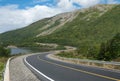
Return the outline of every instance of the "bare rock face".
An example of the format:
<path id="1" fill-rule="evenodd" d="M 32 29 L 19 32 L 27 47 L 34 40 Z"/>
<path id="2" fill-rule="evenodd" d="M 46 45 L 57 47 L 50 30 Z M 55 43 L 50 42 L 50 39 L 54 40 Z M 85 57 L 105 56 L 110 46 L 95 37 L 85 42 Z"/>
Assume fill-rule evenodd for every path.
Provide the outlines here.
<path id="1" fill-rule="evenodd" d="M 41 32 L 37 35 L 36 36 L 36 37 L 48 35 L 52 33 L 60 28 L 64 26 L 64 24 L 68 22 L 72 22 L 80 13 L 84 13 L 83 14 L 87 12 L 91 12 L 87 14 L 83 17 L 81 17 L 81 20 L 84 20 L 89 21 L 94 18 L 97 18 L 101 16 L 106 12 L 111 9 L 115 6 L 117 5 L 104 5 L 100 4 L 102 5 L 97 5 L 92 7 L 78 10 L 76 10 L 72 12 L 70 12 L 59 14 L 49 19 L 48 18 L 47 24 L 39 29 L 41 31 L 43 32 Z M 99 11 L 99 13 L 96 12 Z"/>
<path id="2" fill-rule="evenodd" d="M 47 24 L 48 22 L 48 24 L 45 25 L 45 26 L 39 29 L 39 30 L 43 31 L 44 32 L 42 32 L 36 36 L 36 37 L 48 35 L 52 33 L 56 30 L 63 26 L 65 23 L 70 22 L 75 18 L 76 18 L 78 14 L 77 13 L 79 12 L 75 11 L 73 12 L 69 12 L 60 14 L 55 16 L 48 20 Z M 60 23 L 56 25 L 52 27 L 50 27 L 56 23 L 57 22 L 58 22 Z M 45 30 L 46 31 L 44 31 L 44 30 Z"/>

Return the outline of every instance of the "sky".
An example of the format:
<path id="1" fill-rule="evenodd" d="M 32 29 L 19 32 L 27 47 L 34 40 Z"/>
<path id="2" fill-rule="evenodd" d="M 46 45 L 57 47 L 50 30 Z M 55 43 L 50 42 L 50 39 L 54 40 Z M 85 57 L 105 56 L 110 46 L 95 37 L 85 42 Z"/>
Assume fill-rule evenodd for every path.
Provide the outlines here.
<path id="1" fill-rule="evenodd" d="M 64 12 L 68 12 L 78 9 L 86 8 L 92 6 L 96 5 L 97 4 L 120 4 L 120 0 L 0 0 L 0 33 L 1 33 L 12 30 L 24 27 L 34 22 L 47 17 L 51 17 L 57 14 L 64 13 Z"/>

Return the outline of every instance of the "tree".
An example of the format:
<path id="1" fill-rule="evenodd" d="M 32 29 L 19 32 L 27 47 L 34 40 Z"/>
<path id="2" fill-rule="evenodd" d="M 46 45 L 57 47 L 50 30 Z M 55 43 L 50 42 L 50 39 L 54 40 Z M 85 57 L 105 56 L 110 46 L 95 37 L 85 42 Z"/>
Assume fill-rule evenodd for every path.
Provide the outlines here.
<path id="1" fill-rule="evenodd" d="M 6 57 L 10 55 L 10 49 L 6 49 L 2 46 L 0 46 L 0 56 L 5 56 Z"/>
<path id="2" fill-rule="evenodd" d="M 105 43 L 102 43 L 100 49 L 98 56 L 98 60 L 104 60 L 108 61 L 113 59 L 117 59 L 115 58 L 120 57 L 120 33 L 119 33 L 115 35 L 111 40 L 107 41 L 106 45 Z"/>
<path id="3" fill-rule="evenodd" d="M 105 43 L 102 43 L 100 47 L 100 49 L 99 53 L 97 57 L 98 60 L 105 60 L 105 56 L 106 48 Z"/>
<path id="4" fill-rule="evenodd" d="M 114 37 L 111 41 L 110 48 L 110 52 L 114 54 L 113 58 L 114 56 L 114 58 L 119 57 L 120 57 L 120 33 L 118 33 L 118 35 L 117 33 L 115 37 L 114 35 Z"/>

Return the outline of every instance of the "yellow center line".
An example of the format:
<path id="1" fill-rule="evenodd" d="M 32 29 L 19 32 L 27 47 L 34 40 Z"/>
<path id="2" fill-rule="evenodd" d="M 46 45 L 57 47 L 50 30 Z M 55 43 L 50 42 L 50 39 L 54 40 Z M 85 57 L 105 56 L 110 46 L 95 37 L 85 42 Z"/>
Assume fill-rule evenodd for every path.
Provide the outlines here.
<path id="1" fill-rule="evenodd" d="M 55 63 L 44 60 L 39 58 L 39 57 L 38 55 L 38 59 L 42 61 L 46 62 L 50 64 L 56 65 L 62 67 L 76 71 L 84 73 L 91 75 L 97 76 L 100 77 L 111 80 L 120 81 L 120 79 L 118 79 L 106 76 L 94 73 L 82 70 L 70 67 L 62 65 Z"/>

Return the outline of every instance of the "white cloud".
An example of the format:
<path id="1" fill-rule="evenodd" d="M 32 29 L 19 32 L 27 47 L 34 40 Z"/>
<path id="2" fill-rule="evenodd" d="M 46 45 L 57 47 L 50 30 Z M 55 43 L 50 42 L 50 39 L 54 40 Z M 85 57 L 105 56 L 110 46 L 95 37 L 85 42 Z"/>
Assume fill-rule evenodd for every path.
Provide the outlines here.
<path id="1" fill-rule="evenodd" d="M 26 7 L 25 9 L 21 9 L 17 8 L 20 6 L 16 5 L 11 5 L 0 7 L 0 33 L 3 32 L 10 30 L 19 28 L 29 25 L 29 24 L 41 19 L 46 17 L 50 17 L 56 15 L 56 14 L 68 11 L 74 10 L 77 8 L 72 4 L 75 3 L 76 3 L 82 7 L 87 7 L 95 5 L 101 2 L 102 1 L 107 1 L 105 0 L 56 0 L 58 1 L 56 5 L 58 6 L 47 7 L 49 6 L 42 5 L 44 6 L 40 5 L 37 5 L 33 7 Z M 108 5 L 109 4 L 116 3 L 118 2 L 115 0 L 107 0 Z M 34 0 L 37 1 L 48 1 L 46 0 Z"/>
<path id="2" fill-rule="evenodd" d="M 76 9 L 75 8 L 73 5 L 72 1 L 68 0 L 59 0 L 58 5 L 57 3 L 58 8 L 62 10 L 63 11 L 68 11 Z"/>
<path id="3" fill-rule="evenodd" d="M 23 27 L 27 25 L 43 18 L 52 16 L 56 14 L 60 13 L 60 11 L 54 8 L 52 8 L 45 6 L 36 5 L 36 6 L 32 8 L 23 9 L 19 10 L 17 5 L 10 5 L 8 6 L 0 7 L 0 33 L 6 31 L 18 28 Z"/>
<path id="4" fill-rule="evenodd" d="M 73 2 L 78 4 L 83 7 L 87 7 L 95 5 L 101 2 L 99 1 L 101 0 L 70 0 Z"/>

